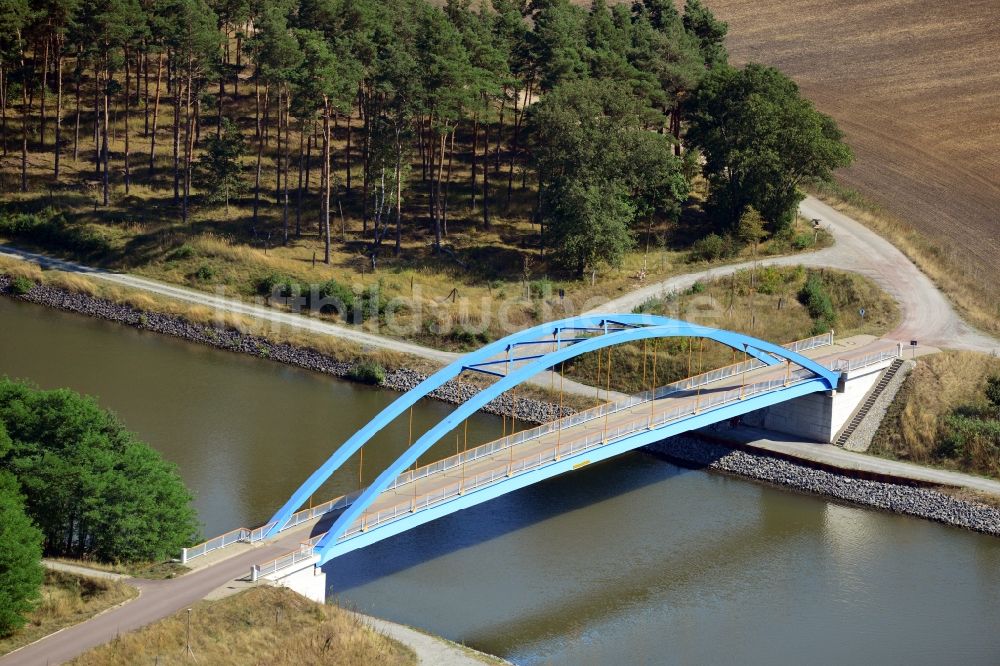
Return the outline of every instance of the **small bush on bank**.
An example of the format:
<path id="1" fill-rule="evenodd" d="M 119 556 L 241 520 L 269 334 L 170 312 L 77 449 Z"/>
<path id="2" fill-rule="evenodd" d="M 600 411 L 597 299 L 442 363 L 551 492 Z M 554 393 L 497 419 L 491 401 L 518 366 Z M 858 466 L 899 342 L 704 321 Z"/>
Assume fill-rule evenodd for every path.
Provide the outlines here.
<path id="1" fill-rule="evenodd" d="M 553 285 L 551 281 L 547 279 L 542 279 L 529 282 L 529 291 L 531 298 L 536 299 L 546 298 L 551 296 L 553 292 Z"/>
<path id="2" fill-rule="evenodd" d="M 820 334 L 829 331 L 835 324 L 836 316 L 831 299 L 824 286 L 821 276 L 817 273 L 811 273 L 799 294 L 799 300 L 807 309 L 815 323 L 813 333 Z"/>
<path id="3" fill-rule="evenodd" d="M 168 260 L 184 260 L 192 257 L 197 253 L 192 245 L 185 243 L 173 250 L 167 257 Z"/>
<path id="4" fill-rule="evenodd" d="M 734 247 L 731 239 L 715 233 L 711 233 L 695 242 L 692 246 L 689 255 L 689 261 L 693 262 L 700 261 L 712 261 L 721 259 L 730 256 L 734 253 Z"/>
<path id="5" fill-rule="evenodd" d="M 699 281 L 694 282 L 688 290 L 688 294 L 699 294 L 705 292 L 707 287 L 704 282 Z"/>
<path id="6" fill-rule="evenodd" d="M 796 250 L 804 250 L 813 247 L 816 243 L 816 237 L 811 233 L 800 233 L 794 237 L 793 246 Z"/>
<path id="7" fill-rule="evenodd" d="M 317 287 L 279 273 L 269 273 L 257 280 L 256 287 L 259 294 L 277 298 L 302 298 L 301 304 L 308 309 L 317 308 L 322 312 L 328 314 L 336 314 L 349 323 L 359 323 L 384 316 L 388 303 L 383 294 L 384 289 L 381 284 L 357 293 L 348 286 L 335 280 L 328 280 Z"/>
<path id="8" fill-rule="evenodd" d="M 35 285 L 33 281 L 26 277 L 22 276 L 17 276 L 12 280 L 11 287 L 12 292 L 16 295 L 27 295 Z"/>
<path id="9" fill-rule="evenodd" d="M 111 252 L 111 248 L 106 240 L 92 230 L 81 226 L 71 225 L 62 213 L 49 208 L 39 213 L 28 213 L 0 214 L 0 234 L 15 240 L 25 241 L 53 249 L 67 251 L 79 255 L 105 257 Z"/>
<path id="10" fill-rule="evenodd" d="M 214 280 L 216 276 L 215 270 L 210 265 L 201 265 L 194 274 L 195 279 L 202 282 L 206 282 Z"/>
<path id="11" fill-rule="evenodd" d="M 984 392 L 985 396 L 990 404 L 992 405 L 993 409 L 997 411 L 998 417 L 1000 417 L 1000 375 L 993 375 L 987 378 L 986 386 Z"/>
<path id="12" fill-rule="evenodd" d="M 385 370 L 380 364 L 370 361 L 361 361 L 355 363 L 348 374 L 349 378 L 355 381 L 371 385 L 380 385 L 384 383 L 386 374 Z"/>

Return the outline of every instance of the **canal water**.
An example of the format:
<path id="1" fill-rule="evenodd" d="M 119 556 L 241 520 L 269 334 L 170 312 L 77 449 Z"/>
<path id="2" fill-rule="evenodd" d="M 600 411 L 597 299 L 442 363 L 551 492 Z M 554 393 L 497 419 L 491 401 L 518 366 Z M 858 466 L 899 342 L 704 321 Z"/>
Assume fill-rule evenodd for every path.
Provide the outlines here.
<path id="1" fill-rule="evenodd" d="M 331 597 L 348 606 L 425 629 L 521 664 L 811 663 L 999 664 L 1000 660 L 1000 540 L 919 520 L 875 512 L 697 470 L 682 469 L 647 454 L 633 453 L 548 481 L 439 520 L 334 561 L 329 578 Z M 396 395 L 343 382 L 308 372 L 0 298 L 0 374 L 30 379 L 45 389 L 64 386 L 93 395 L 177 466 L 192 491 L 207 535 L 262 522 L 334 448 Z M 409 424 L 401 418 L 366 452 L 363 478 L 369 482 L 409 438 Z M 316 501 L 358 487 L 357 459 L 319 494 Z M 470 446 L 500 434 L 500 419 L 483 415 L 470 422 Z M 450 406 L 426 400 L 414 412 L 414 434 L 448 412 Z M 450 438 L 438 445 L 437 456 L 454 450 Z"/>

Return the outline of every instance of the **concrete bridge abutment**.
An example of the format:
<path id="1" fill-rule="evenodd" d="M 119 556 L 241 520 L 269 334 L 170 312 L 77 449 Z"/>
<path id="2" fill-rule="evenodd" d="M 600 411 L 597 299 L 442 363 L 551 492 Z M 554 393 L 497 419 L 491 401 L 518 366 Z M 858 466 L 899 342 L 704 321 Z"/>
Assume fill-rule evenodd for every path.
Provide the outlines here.
<path id="1" fill-rule="evenodd" d="M 284 569 L 274 573 L 263 576 L 258 580 L 268 581 L 270 584 L 288 588 L 303 596 L 319 603 L 326 603 L 327 576 L 324 570 L 318 565 L 319 556 L 314 556 L 308 559 L 296 564 L 294 568 Z"/>
<path id="2" fill-rule="evenodd" d="M 742 420 L 745 424 L 796 436 L 807 440 L 825 443 L 833 443 L 841 431 L 860 408 L 896 357 L 889 357 L 877 363 L 853 370 L 844 371 L 836 390 L 810 394 L 746 414 Z"/>

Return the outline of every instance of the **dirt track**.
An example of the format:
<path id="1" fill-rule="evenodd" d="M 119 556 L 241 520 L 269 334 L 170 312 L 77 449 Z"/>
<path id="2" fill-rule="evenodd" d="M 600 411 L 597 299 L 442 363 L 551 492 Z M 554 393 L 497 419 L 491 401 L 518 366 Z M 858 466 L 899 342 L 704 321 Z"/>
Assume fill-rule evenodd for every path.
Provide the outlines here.
<path id="1" fill-rule="evenodd" d="M 856 165 L 839 173 L 842 180 L 941 243 L 942 249 L 979 280 L 996 283 L 1000 266 L 1000 62 L 996 31 L 1000 21 L 1000 5 L 994 0 L 774 0 L 764 3 L 741 0 L 707 0 L 707 4 L 730 25 L 729 45 L 735 64 L 751 60 L 776 65 L 794 78 L 819 109 L 837 118 L 857 156 Z"/>
<path id="2" fill-rule="evenodd" d="M 924 274 L 897 249 L 884 239 L 860 223 L 812 197 L 807 197 L 800 206 L 801 215 L 811 219 L 818 219 L 834 235 L 835 243 L 832 247 L 806 254 L 760 259 L 759 265 L 802 265 L 812 267 L 831 267 L 863 274 L 888 292 L 899 304 L 902 318 L 896 329 L 886 334 L 884 338 L 905 342 L 915 339 L 921 344 L 940 348 L 963 349 L 988 353 L 1000 353 L 1000 341 L 971 327 L 959 316 L 946 298 Z M 651 298 L 688 288 L 697 281 L 708 281 L 751 266 L 752 262 L 744 262 L 677 276 L 644 286 L 605 304 L 595 312 L 628 312 Z"/>

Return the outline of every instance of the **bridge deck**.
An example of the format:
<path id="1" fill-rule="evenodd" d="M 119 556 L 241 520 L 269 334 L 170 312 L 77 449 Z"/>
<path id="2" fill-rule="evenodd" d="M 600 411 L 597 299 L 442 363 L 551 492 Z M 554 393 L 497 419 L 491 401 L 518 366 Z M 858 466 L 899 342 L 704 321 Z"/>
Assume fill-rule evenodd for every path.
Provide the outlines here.
<path id="1" fill-rule="evenodd" d="M 552 431 L 467 462 L 461 463 L 461 456 L 451 456 L 458 464 L 384 491 L 359 520 L 346 531 L 341 539 L 347 539 L 363 529 L 368 529 L 404 513 L 417 511 L 446 497 L 494 482 L 499 479 L 550 460 L 555 460 L 639 430 L 740 399 L 744 378 L 741 374 L 706 384 L 696 389 L 682 391 L 651 401 L 646 401 L 570 426 Z M 788 369 L 784 365 L 747 371 L 744 392 L 749 395 L 750 387 L 776 381 L 783 383 L 787 375 L 790 384 L 812 374 Z M 874 352 L 895 350 L 895 344 L 887 343 L 874 349 L 869 344 L 859 351 L 851 351 L 851 346 L 838 348 L 824 347 L 818 359 L 825 364 L 862 357 Z"/>
<path id="2" fill-rule="evenodd" d="M 735 402 L 741 399 L 812 379 L 812 373 L 783 365 L 743 370 L 738 366 L 733 374 L 716 380 L 705 376 L 706 383 L 693 389 L 677 391 L 655 400 L 632 398 L 631 403 L 608 403 L 590 413 L 562 419 L 562 425 L 550 424 L 524 433 L 527 439 L 519 442 L 517 436 L 482 446 L 402 475 L 341 536 L 338 543 L 343 543 L 380 526 L 440 504 L 475 489 L 485 487 L 522 472 L 548 464 L 588 449 L 596 449 L 608 442 L 694 414 Z M 896 344 L 868 336 L 857 336 L 837 343 L 802 352 L 829 367 L 843 367 L 895 352 Z M 316 544 L 326 531 L 315 530 L 309 543 Z M 269 563 L 262 568 L 280 569 L 288 564 Z M 582 459 L 574 468 L 588 464 Z"/>

